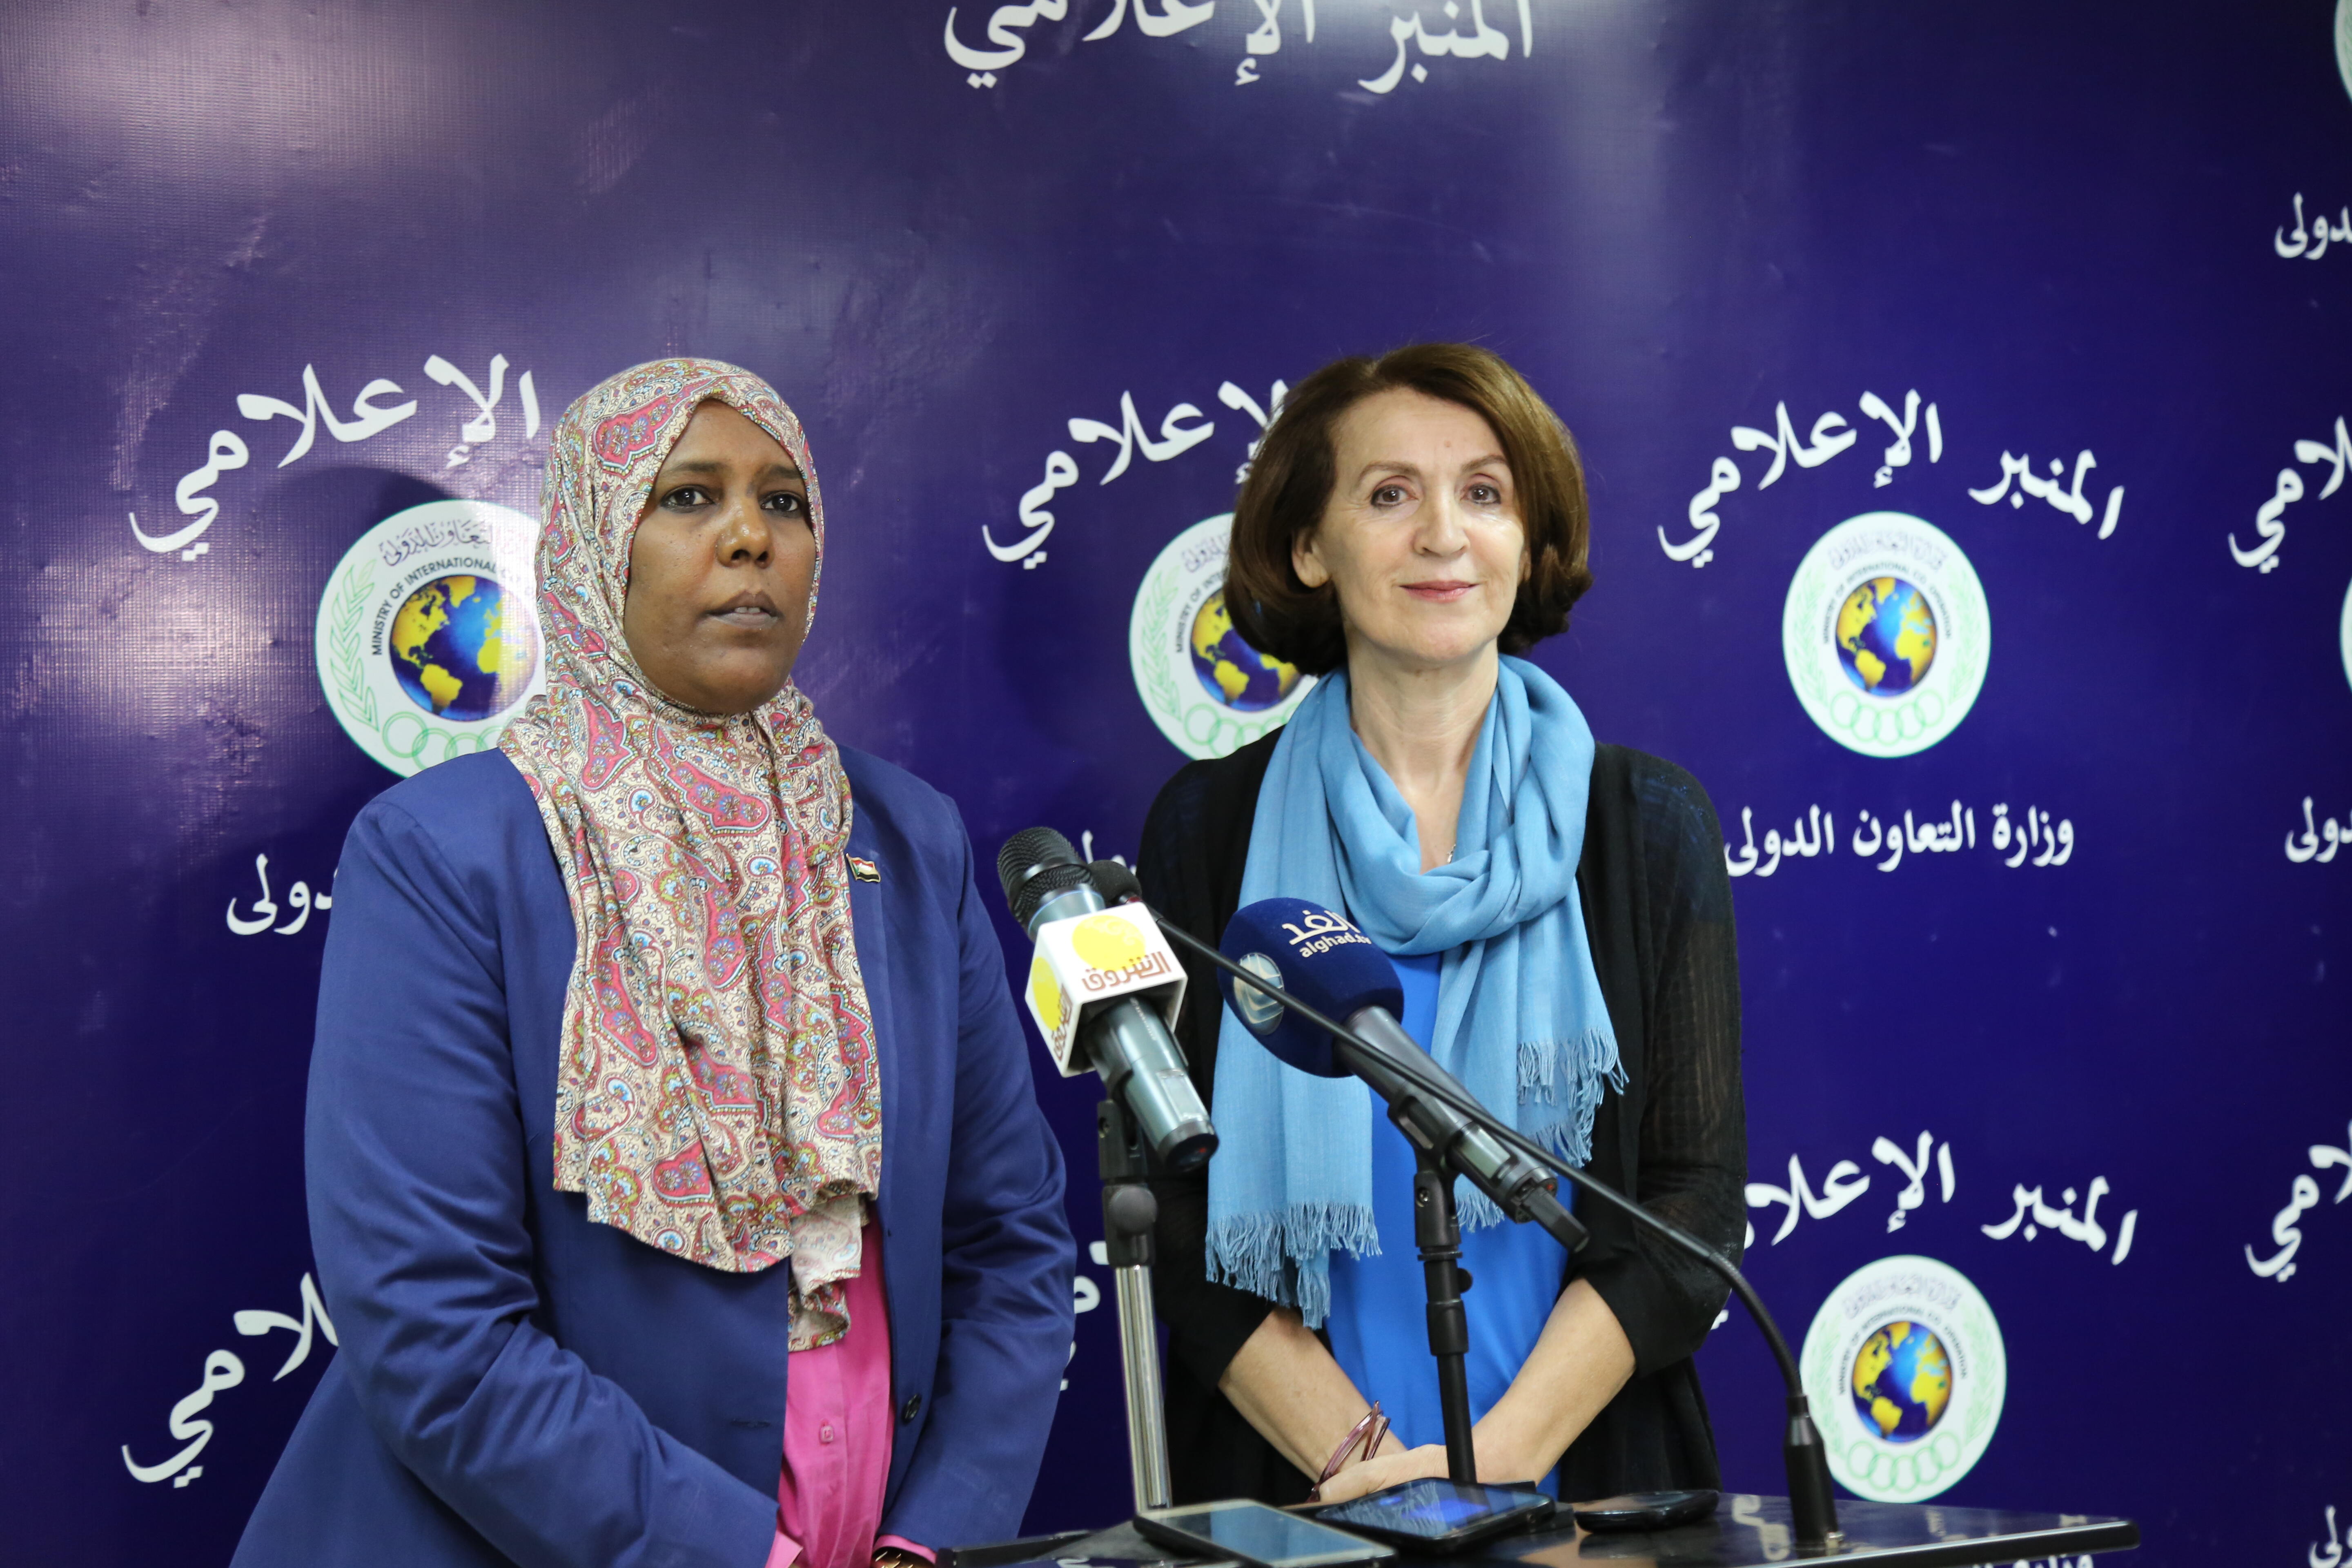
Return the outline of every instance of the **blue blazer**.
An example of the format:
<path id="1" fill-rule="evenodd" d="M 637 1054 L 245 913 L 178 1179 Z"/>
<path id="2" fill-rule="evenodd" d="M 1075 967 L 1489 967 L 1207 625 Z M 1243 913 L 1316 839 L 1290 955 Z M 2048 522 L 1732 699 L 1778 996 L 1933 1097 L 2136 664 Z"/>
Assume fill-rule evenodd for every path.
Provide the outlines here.
<path id="1" fill-rule="evenodd" d="M 309 1205 L 318 1274 L 341 1343 L 255 1510 L 234 1561 L 237 1568 L 522 1563 L 529 1568 L 761 1568 L 773 1535 L 787 1385 L 788 1267 L 738 1276 L 684 1262 L 586 1218 L 583 1196 L 551 1187 L 556 1049 L 576 937 L 563 886 L 533 798 L 509 760 L 496 752 L 443 763 L 383 793 L 355 821 L 338 868 L 305 1125 Z M 901 769 L 844 748 L 855 807 L 849 850 L 879 867 L 880 883 L 851 882 L 853 921 L 878 1047 L 886 1139 L 880 1195 L 897 1425 L 882 1530 L 938 1548 L 1016 1534 L 1042 1457 L 1073 1331 L 1072 1254 L 1059 1151 L 1041 1115 L 998 944 L 974 888 L 970 845 L 952 804 Z"/>

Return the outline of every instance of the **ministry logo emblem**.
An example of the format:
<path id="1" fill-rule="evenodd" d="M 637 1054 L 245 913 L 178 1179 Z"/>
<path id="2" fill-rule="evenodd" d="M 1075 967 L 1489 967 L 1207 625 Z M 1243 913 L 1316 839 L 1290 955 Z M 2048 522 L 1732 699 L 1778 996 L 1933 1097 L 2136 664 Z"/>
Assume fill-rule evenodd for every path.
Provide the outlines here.
<path id="1" fill-rule="evenodd" d="M 349 736 L 378 763 L 404 776 L 454 755 L 494 747 L 526 700 L 545 684 L 532 562 L 537 523 L 511 509 L 484 501 L 446 499 L 408 509 L 377 524 L 356 542 L 331 574 L 320 607 L 315 640 L 318 671 L 331 708 Z"/>
<path id="2" fill-rule="evenodd" d="M 1162 550 L 1142 579 L 1130 617 L 1130 660 L 1137 689 L 1152 718 L 1171 742 L 1194 759 L 1223 756 L 1286 722 L 1314 681 L 1295 668 L 1249 647 L 1234 628 L 1223 593 L 1232 514 L 1205 519 L 1182 531 Z"/>
<path id="3" fill-rule="evenodd" d="M 1937 743 L 1964 719 L 1982 688 L 1990 655 L 1990 612 L 1981 584 L 1965 553 L 1947 534 L 1921 519 L 1898 512 L 1872 512 L 1851 519 L 1828 531 L 1808 552 L 1792 579 L 1783 610 L 1783 650 L 1790 682 L 1808 715 L 1837 742 L 1867 756 L 1907 756 Z"/>
<path id="4" fill-rule="evenodd" d="M 1915 1502 L 1943 1493 L 1967 1474 L 1991 1442 L 2006 1399 L 2006 1357 L 1998 1322 L 1981 1294 L 1960 1272 L 1932 1258 L 1900 1256 L 1875 1260 L 1852 1274 L 1831 1292 L 1806 1334 L 1801 1359 L 1801 1382 L 1821 1426 L 1832 1475 L 1855 1496 L 1878 1501 Z"/>

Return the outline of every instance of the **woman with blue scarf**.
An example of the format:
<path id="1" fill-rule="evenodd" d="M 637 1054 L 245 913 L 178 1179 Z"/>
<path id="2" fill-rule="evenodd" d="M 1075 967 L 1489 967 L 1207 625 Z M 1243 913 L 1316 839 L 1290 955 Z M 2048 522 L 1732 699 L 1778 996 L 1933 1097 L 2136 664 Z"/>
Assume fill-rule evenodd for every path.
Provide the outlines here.
<path id="1" fill-rule="evenodd" d="M 1697 782 L 1672 763 L 1595 741 L 1573 700 L 1522 653 L 1556 632 L 1590 581 L 1585 489 L 1571 437 L 1517 373 L 1487 350 L 1427 344 L 1327 366 L 1294 390 L 1267 432 L 1236 503 L 1224 599 L 1235 628 L 1253 647 L 1317 680 L 1285 728 L 1223 759 L 1187 765 L 1154 803 L 1139 868 L 1148 898 L 1181 925 L 1213 939 L 1237 907 L 1280 893 L 1343 911 L 1391 957 L 1403 991 L 1403 1026 L 1490 1107 L 1542 1143 L 1736 1258 L 1743 1238 L 1745 1158 L 1736 943 L 1717 821 Z M 1195 971 L 1180 1033 L 1223 1142 L 1203 1178 L 1162 1184 L 1158 1309 L 1170 1331 L 1168 1415 L 1177 1499 L 1339 1500 L 1446 1469 L 1412 1217 L 1412 1152 L 1359 1080 L 1316 1079 L 1277 1063 L 1220 1006 L 1218 986 Z M 1582 1212 L 1593 1240 L 1572 1260 L 1536 1226 L 1511 1225 L 1467 1184 L 1459 1184 L 1470 1337 L 1469 1384 L 1480 1479 L 1539 1482 L 1568 1499 L 1718 1483 L 1713 1439 L 1692 1359 L 1724 1303 L 1722 1284 L 1605 1209 Z"/>

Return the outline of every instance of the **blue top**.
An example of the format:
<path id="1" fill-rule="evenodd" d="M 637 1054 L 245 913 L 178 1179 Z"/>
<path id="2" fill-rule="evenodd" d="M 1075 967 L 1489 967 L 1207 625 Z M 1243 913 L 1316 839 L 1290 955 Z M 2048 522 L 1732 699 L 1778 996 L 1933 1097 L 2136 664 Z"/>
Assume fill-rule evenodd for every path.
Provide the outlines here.
<path id="1" fill-rule="evenodd" d="M 759 1568 L 774 1537 L 788 1369 L 789 1267 L 735 1275 L 685 1262 L 586 1218 L 583 1196 L 551 1188 L 558 1028 L 577 942 L 568 900 L 536 803 L 510 761 L 492 752 L 443 763 L 387 791 L 362 811 L 344 845 L 324 960 L 306 1122 L 306 1175 L 318 1276 L 341 1343 L 247 1527 L 236 1568 L 526 1564 L 526 1568 Z M 1039 1110 L 999 946 L 972 880 L 971 848 L 952 804 L 904 771 L 844 747 L 855 809 L 848 852 L 876 863 L 880 882 L 851 881 L 854 934 L 873 1011 L 886 1141 L 879 1197 L 897 1426 L 881 1529 L 940 1548 L 1015 1534 L 1041 1461 L 1072 1331 L 1074 1248 L 1063 1209 L 1063 1161 Z"/>
<path id="2" fill-rule="evenodd" d="M 1412 1146 L 1383 1115 L 1376 1120 L 1372 1136 L 1373 1208 L 1381 1251 L 1360 1259 L 1335 1250 L 1330 1260 L 1332 1308 L 1326 1329 L 1335 1359 L 1367 1398 L 1380 1401 L 1393 1427 L 1391 1442 L 1411 1447 L 1444 1442 L 1435 1363 L 1429 1350 L 1425 1287 L 1414 1235 Z M 1475 1288 L 1464 1293 L 1470 1342 L 1465 1365 L 1472 1418 L 1477 1421 L 1499 1401 L 1534 1348 L 1564 1285 L 1569 1255 L 1548 1234 L 1533 1225 L 1505 1224 L 1463 1234 L 1461 1266 L 1474 1277 Z M 1441 955 L 1391 956 L 1402 990 L 1402 1027 L 1425 1048 L 1434 1030 Z M 1557 1497 L 1558 1467 L 1538 1483 Z"/>

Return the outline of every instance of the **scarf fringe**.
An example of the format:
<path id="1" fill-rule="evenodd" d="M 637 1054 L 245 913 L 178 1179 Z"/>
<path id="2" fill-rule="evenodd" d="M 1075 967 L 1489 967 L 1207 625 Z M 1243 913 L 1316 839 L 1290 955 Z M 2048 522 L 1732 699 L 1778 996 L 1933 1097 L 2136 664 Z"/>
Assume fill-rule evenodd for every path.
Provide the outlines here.
<path id="1" fill-rule="evenodd" d="M 1593 1130 L 1601 1100 L 1609 1089 L 1622 1093 L 1629 1083 L 1612 1036 L 1598 1028 L 1586 1030 L 1573 1040 L 1521 1043 L 1518 1052 L 1519 1128 L 1526 1136 L 1569 1164 L 1581 1168 L 1591 1162 Z M 1484 1230 L 1507 1222 L 1498 1206 L 1466 1181 L 1456 1180 L 1456 1205 L 1464 1230 Z M 1528 1114 L 1531 1108 L 1559 1105 L 1561 1112 L 1538 1121 Z M 1569 1089 L 1566 1103 L 1560 1106 L 1559 1091 L 1564 1084 Z"/>
<path id="2" fill-rule="evenodd" d="M 1329 1310 L 1328 1253 L 1338 1248 L 1356 1257 L 1377 1256 L 1381 1251 L 1374 1216 L 1368 1206 L 1336 1203 L 1293 1204 L 1279 1214 L 1263 1213 L 1234 1216 L 1212 1224 L 1205 1242 L 1206 1277 L 1281 1304 L 1297 1307 L 1308 1328 L 1320 1327 Z"/>
<path id="3" fill-rule="evenodd" d="M 1601 1085 L 1622 1091 L 1627 1081 L 1613 1036 L 1600 1027 L 1589 1027 L 1573 1039 L 1520 1043 L 1517 1057 L 1517 1094 L 1520 1104 L 1555 1102 L 1559 1084 L 1567 1082 L 1580 1100 L 1589 1093 L 1597 1106 Z"/>

